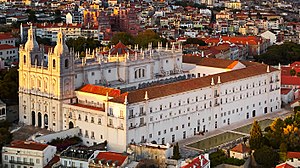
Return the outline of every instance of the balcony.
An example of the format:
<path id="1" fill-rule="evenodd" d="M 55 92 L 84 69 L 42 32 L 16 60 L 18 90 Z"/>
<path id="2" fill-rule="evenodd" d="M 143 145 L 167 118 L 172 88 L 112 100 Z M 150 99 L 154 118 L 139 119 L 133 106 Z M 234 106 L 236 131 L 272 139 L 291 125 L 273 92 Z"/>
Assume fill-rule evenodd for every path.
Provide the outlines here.
<path id="1" fill-rule="evenodd" d="M 123 126 L 119 126 L 118 129 L 124 130 L 124 127 Z"/>
<path id="2" fill-rule="evenodd" d="M 214 106 L 219 106 L 220 104 L 219 103 L 215 103 Z"/>
<path id="3" fill-rule="evenodd" d="M 274 83 L 273 79 L 272 81 L 271 79 L 270 83 Z"/>
<path id="4" fill-rule="evenodd" d="M 129 130 L 132 129 L 137 128 L 134 126 L 129 126 Z"/>
<path id="5" fill-rule="evenodd" d="M 34 166 L 34 163 L 32 162 L 16 161 L 17 160 L 9 160 L 9 163 L 18 164 L 23 165 L 27 165 Z"/>
<path id="6" fill-rule="evenodd" d="M 133 115 L 129 115 L 128 119 L 131 119 L 136 117 Z"/>
<path id="7" fill-rule="evenodd" d="M 120 116 L 117 118 L 121 119 L 124 119 L 124 116 Z"/>
<path id="8" fill-rule="evenodd" d="M 270 89 L 270 92 L 274 91 L 274 89 Z"/>

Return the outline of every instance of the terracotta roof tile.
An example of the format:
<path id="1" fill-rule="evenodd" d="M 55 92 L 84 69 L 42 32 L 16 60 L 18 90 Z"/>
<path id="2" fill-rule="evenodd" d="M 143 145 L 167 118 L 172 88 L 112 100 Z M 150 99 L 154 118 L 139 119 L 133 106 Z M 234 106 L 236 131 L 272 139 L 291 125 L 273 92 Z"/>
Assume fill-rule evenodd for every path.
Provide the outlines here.
<path id="1" fill-rule="evenodd" d="M 76 90 L 78 91 L 90 93 L 95 94 L 106 96 L 107 92 L 109 97 L 115 97 L 120 95 L 121 91 L 119 89 L 109 88 L 102 86 L 95 85 L 89 84 L 88 84 Z"/>
<path id="2" fill-rule="evenodd" d="M 227 69 L 227 68 L 231 69 L 235 66 L 233 65 L 238 63 L 238 61 L 230 60 L 221 59 L 213 58 L 209 58 L 193 56 L 188 56 L 184 55 L 183 58 L 183 62 L 186 63 L 190 63 L 203 66 L 206 66 L 218 68 L 222 68 Z"/>
<path id="3" fill-rule="evenodd" d="M 281 94 L 285 95 L 289 93 L 292 89 L 288 88 L 281 88 Z"/>
<path id="4" fill-rule="evenodd" d="M 131 55 L 132 53 L 133 55 L 134 51 L 130 49 L 121 42 L 119 42 L 119 43 L 115 45 L 111 50 L 110 48 L 110 54 L 113 55 L 117 55 L 117 53 L 120 55 L 126 54 L 128 51 Z"/>
<path id="5" fill-rule="evenodd" d="M 237 145 L 233 148 L 230 150 L 232 151 L 240 153 L 247 153 L 251 151 L 251 149 L 244 144 L 241 143 Z"/>
<path id="6" fill-rule="evenodd" d="M 31 141 L 22 141 L 16 140 L 12 142 L 11 143 L 9 147 L 12 148 L 18 148 L 22 149 L 35 150 L 42 151 L 49 146 L 46 144 L 39 143 Z"/>
<path id="7" fill-rule="evenodd" d="M 73 104 L 71 105 L 76 106 L 89 109 L 100 111 L 104 111 L 105 109 L 104 108 L 92 106 L 83 104 Z"/>
<path id="8" fill-rule="evenodd" d="M 16 47 L 11 45 L 5 44 L 0 44 L 0 50 L 14 49 L 18 48 Z"/>
<path id="9" fill-rule="evenodd" d="M 117 166 L 121 166 L 124 162 L 128 156 L 121 153 L 111 152 L 101 152 L 95 157 L 99 160 L 103 160 L 102 159 L 106 161 L 111 160 L 113 164 L 115 161 L 117 164 Z"/>
<path id="10" fill-rule="evenodd" d="M 0 40 L 10 39 L 14 38 L 12 34 L 8 33 L 5 33 L 1 34 L 0 32 Z"/>
<path id="11" fill-rule="evenodd" d="M 202 155 L 200 156 L 195 158 L 189 163 L 183 166 L 180 167 L 183 168 L 196 168 L 194 167 L 198 168 L 202 168 L 205 167 L 205 166 L 208 162 L 208 160 Z M 201 157 L 202 161 L 203 161 L 202 164 L 203 164 L 201 167 L 201 162 L 199 157 Z"/>
<path id="12" fill-rule="evenodd" d="M 147 91 L 149 99 L 153 99 L 163 97 L 180 93 L 194 90 L 202 88 L 211 86 L 211 78 L 214 78 L 214 82 L 218 80 L 218 76 L 220 76 L 222 83 L 230 82 L 241 79 L 259 75 L 266 73 L 267 65 L 263 64 L 255 64 L 242 69 L 225 72 L 217 74 L 199 78 L 195 78 L 187 80 L 172 83 L 168 84 L 158 85 L 150 87 L 129 92 L 124 93 L 117 97 L 110 100 L 118 103 L 124 103 L 125 98 L 126 94 L 128 103 L 135 103 L 145 101 L 144 99 L 146 91 Z M 270 66 L 270 72 L 277 71 L 279 70 L 271 67 Z"/>
<path id="13" fill-rule="evenodd" d="M 287 152 L 287 158 L 300 158 L 300 152 Z"/>
<path id="14" fill-rule="evenodd" d="M 295 168 L 295 167 L 287 163 L 283 163 L 281 164 L 276 166 L 276 168 Z"/>

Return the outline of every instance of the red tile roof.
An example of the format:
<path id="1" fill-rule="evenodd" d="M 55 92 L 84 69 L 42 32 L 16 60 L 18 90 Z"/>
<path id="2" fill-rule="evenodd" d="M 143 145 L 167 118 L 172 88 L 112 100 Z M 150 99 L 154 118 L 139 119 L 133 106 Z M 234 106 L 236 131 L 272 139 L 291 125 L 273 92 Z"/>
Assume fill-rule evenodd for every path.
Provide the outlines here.
<path id="1" fill-rule="evenodd" d="M 287 158 L 300 158 L 300 152 L 287 152 Z"/>
<path id="2" fill-rule="evenodd" d="M 285 76 L 281 75 L 281 84 L 286 85 L 300 85 L 300 77 L 294 76 Z"/>
<path id="3" fill-rule="evenodd" d="M 257 45 L 257 44 L 262 42 L 262 39 L 258 37 L 254 36 L 233 36 L 235 37 L 222 36 L 222 40 L 224 41 L 228 41 L 232 43 L 242 44 Z M 205 38 L 201 40 L 205 41 L 204 42 L 208 44 L 209 43 L 213 43 L 217 44 L 220 40 L 220 38 Z"/>
<path id="4" fill-rule="evenodd" d="M 111 152 L 101 152 L 95 157 L 99 160 L 103 160 L 102 159 L 106 161 L 107 162 L 109 160 L 113 161 L 111 162 L 113 163 L 117 161 L 117 165 L 115 166 L 119 166 L 123 165 L 124 162 L 128 156 L 121 153 Z"/>
<path id="5" fill-rule="evenodd" d="M 77 90 L 78 91 L 90 93 L 95 94 L 106 96 L 107 92 L 109 97 L 115 97 L 120 95 L 121 91 L 119 89 L 109 88 L 102 86 L 88 84 L 86 85 L 85 85 Z"/>
<path id="6" fill-rule="evenodd" d="M 208 162 L 208 161 L 203 155 L 199 155 L 201 156 L 195 158 L 189 163 L 183 166 L 180 167 L 183 168 L 196 168 L 194 167 L 199 168 L 203 168 Z M 201 167 L 201 162 L 200 157 L 202 160 L 202 165 Z"/>
<path id="7" fill-rule="evenodd" d="M 1 34 L 0 32 L 0 40 L 10 39 L 14 38 L 12 34 L 8 33 L 5 33 Z"/>
<path id="8" fill-rule="evenodd" d="M 12 49 L 16 49 L 17 47 L 11 45 L 5 44 L 0 44 L 0 50 L 5 50 Z"/>
<path id="9" fill-rule="evenodd" d="M 281 94 L 285 95 L 289 93 L 292 89 L 288 88 L 281 88 Z"/>
<path id="10" fill-rule="evenodd" d="M 99 111 L 103 111 L 106 109 L 102 108 L 93 106 L 81 104 L 72 104 L 72 105 L 84 108 L 86 108 Z"/>
<path id="11" fill-rule="evenodd" d="M 252 66 L 248 62 L 249 66 L 248 67 L 236 70 L 221 73 L 204 77 L 185 80 L 168 84 L 154 86 L 142 89 L 132 91 L 124 93 L 117 97 L 111 99 L 111 101 L 120 103 L 124 103 L 125 97 L 127 95 L 127 100 L 129 104 L 134 103 L 145 101 L 145 92 L 147 91 L 149 99 L 153 99 L 163 97 L 180 93 L 194 90 L 202 88 L 211 86 L 211 79 L 214 78 L 215 83 L 218 79 L 219 75 L 222 83 L 231 82 L 233 81 L 260 75 L 265 74 L 267 69 L 267 65 L 254 63 Z M 279 70 L 271 67 L 270 66 L 270 72 L 277 71 Z"/>
<path id="12" fill-rule="evenodd" d="M 183 62 L 186 63 L 190 63 L 202 66 L 206 66 L 218 68 L 230 69 L 234 68 L 234 66 L 240 61 L 230 60 L 221 59 L 213 58 L 208 58 L 196 56 L 190 56 L 184 55 L 183 58 Z"/>
<path id="13" fill-rule="evenodd" d="M 113 55 L 117 55 L 117 52 L 119 55 L 123 55 L 127 53 L 128 51 L 131 55 L 132 53 L 133 55 L 134 51 L 130 49 L 126 46 L 120 41 L 119 43 L 115 45 L 111 50 L 110 48 L 110 54 Z"/>
<path id="14" fill-rule="evenodd" d="M 295 167 L 287 163 L 283 163 L 281 164 L 276 166 L 276 168 L 295 168 Z"/>
<path id="15" fill-rule="evenodd" d="M 42 151 L 49 146 L 46 144 L 39 143 L 31 141 L 22 141 L 16 140 L 12 142 L 11 143 L 9 147 L 12 148 L 18 148 L 22 149 L 35 150 Z"/>
<path id="16" fill-rule="evenodd" d="M 244 144 L 242 143 L 239 144 L 235 146 L 235 147 L 231 149 L 231 151 L 241 153 L 248 153 L 252 150 Z"/>

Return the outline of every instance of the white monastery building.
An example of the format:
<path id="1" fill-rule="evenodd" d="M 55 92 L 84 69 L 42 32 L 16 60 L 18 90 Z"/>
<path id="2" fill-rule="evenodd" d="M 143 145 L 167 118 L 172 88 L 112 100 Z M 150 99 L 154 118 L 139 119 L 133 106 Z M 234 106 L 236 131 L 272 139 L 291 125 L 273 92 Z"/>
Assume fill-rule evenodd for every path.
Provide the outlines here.
<path id="1" fill-rule="evenodd" d="M 277 111 L 281 107 L 280 92 L 280 70 L 259 63 L 183 56 L 181 46 L 162 47 L 161 42 L 155 50 L 150 43 L 148 49 L 140 49 L 136 45 L 133 50 L 125 46 L 121 42 L 107 51 L 87 51 L 87 56 L 81 59 L 78 54 L 66 46 L 62 30 L 58 33 L 57 44 L 54 49 L 49 51 L 45 60 L 44 51 L 39 46 L 35 39 L 34 31 L 31 27 L 28 32 L 28 40 L 25 45 L 20 47 L 19 82 L 20 122 L 27 124 L 58 131 L 76 127 L 80 128 L 79 136 L 83 139 L 84 145 L 92 145 L 107 140 L 109 150 L 123 152 L 132 143 L 150 142 L 155 141 L 159 144 L 171 143 L 190 137 L 199 132 L 208 132 L 236 122 Z"/>

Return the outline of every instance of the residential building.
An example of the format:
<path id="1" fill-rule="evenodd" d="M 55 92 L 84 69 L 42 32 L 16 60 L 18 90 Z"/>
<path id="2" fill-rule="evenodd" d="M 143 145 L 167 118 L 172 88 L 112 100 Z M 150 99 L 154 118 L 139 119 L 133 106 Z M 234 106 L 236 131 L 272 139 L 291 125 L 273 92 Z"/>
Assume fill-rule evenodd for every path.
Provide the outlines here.
<path id="1" fill-rule="evenodd" d="M 99 152 L 100 151 L 95 150 L 95 151 L 85 147 L 74 147 L 70 146 L 60 154 L 60 163 L 62 166 L 63 167 L 71 167 L 84 168 L 88 168 L 89 166 L 89 162 L 95 158 Z"/>
<path id="2" fill-rule="evenodd" d="M 16 47 L 12 45 L 4 44 L 0 44 L 0 59 L 5 60 L 3 61 L 7 64 L 11 64 L 13 62 L 18 61 L 18 47 Z"/>
<path id="3" fill-rule="evenodd" d="M 6 168 L 24 166 L 26 167 L 39 168 L 46 166 L 55 155 L 56 153 L 56 147 L 50 145 L 38 143 L 30 141 L 14 141 L 8 146 L 4 146 L 2 149 L 2 165 Z"/>
<path id="4" fill-rule="evenodd" d="M 232 157 L 238 159 L 245 159 L 249 157 L 250 155 L 250 151 L 251 151 L 250 147 L 247 147 L 246 144 L 242 143 L 240 143 L 230 150 L 230 157 Z"/>
<path id="5" fill-rule="evenodd" d="M 162 145 L 149 143 L 145 143 L 143 144 L 130 144 L 129 149 L 126 151 L 129 153 L 133 153 L 133 156 L 134 154 L 136 160 L 150 159 L 155 160 L 156 164 L 160 166 L 158 167 L 166 167 L 167 160 L 171 158 L 173 155 L 173 145 L 168 144 L 166 145 Z"/>

